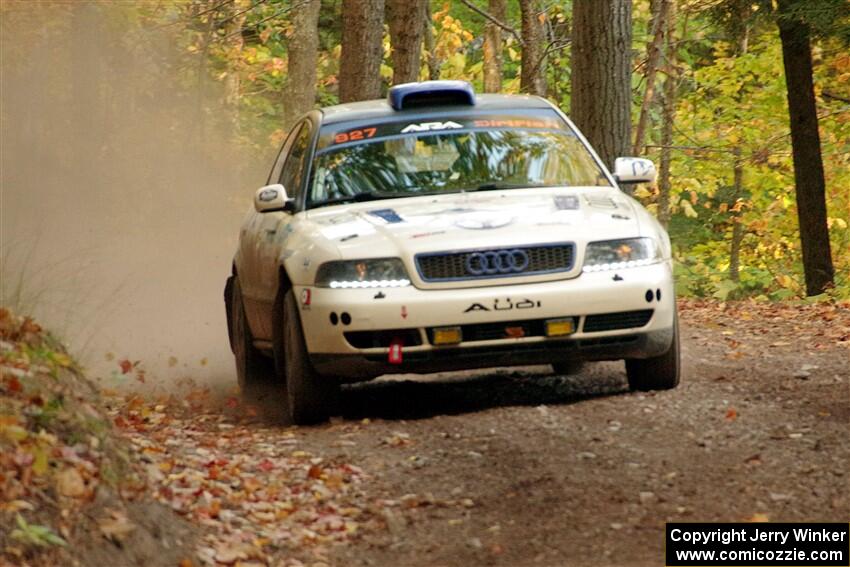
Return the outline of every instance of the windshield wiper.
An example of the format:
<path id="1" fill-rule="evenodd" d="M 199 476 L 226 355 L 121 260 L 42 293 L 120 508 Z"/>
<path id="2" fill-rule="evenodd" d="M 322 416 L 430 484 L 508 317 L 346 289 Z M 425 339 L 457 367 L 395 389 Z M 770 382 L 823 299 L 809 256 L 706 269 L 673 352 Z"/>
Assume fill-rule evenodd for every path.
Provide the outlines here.
<path id="1" fill-rule="evenodd" d="M 344 203 L 373 201 L 376 200 L 391 199 L 399 197 L 401 195 L 389 194 L 384 194 L 372 192 L 362 192 L 351 195 L 314 202 L 310 204 L 310 208 L 314 208 Z"/>

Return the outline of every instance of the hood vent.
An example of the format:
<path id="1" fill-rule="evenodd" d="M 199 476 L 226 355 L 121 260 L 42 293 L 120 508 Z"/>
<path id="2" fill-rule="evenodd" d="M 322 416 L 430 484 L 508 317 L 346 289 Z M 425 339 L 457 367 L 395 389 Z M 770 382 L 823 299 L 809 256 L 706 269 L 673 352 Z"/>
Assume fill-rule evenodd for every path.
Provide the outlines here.
<path id="1" fill-rule="evenodd" d="M 617 203 L 610 197 L 606 196 L 586 195 L 585 194 L 585 198 L 588 204 L 589 205 L 596 208 L 617 209 L 618 207 Z"/>
<path id="2" fill-rule="evenodd" d="M 457 81 L 443 80 L 441 81 L 429 81 L 397 85 L 389 89 L 388 96 L 388 102 L 393 109 L 398 111 L 413 108 L 452 105 L 475 105 L 475 94 L 471 84 L 465 81 Z"/>

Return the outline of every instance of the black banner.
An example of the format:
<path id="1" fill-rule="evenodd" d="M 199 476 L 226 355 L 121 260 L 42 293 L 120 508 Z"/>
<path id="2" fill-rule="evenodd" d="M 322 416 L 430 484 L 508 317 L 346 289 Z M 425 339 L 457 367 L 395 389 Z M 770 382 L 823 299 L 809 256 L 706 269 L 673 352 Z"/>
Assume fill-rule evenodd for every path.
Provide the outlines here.
<path id="1" fill-rule="evenodd" d="M 565 122 L 550 109 L 531 109 L 525 113 L 503 114 L 480 114 L 471 112 L 457 116 L 431 116 L 413 115 L 400 122 L 397 117 L 392 121 L 377 118 L 374 123 L 367 120 L 327 124 L 323 127 L 319 139 L 317 152 L 322 154 L 327 148 L 350 144 L 355 144 L 387 138 L 409 135 L 435 134 L 457 132 L 464 132 L 477 129 L 560 130 L 572 135 Z"/>
<path id="2" fill-rule="evenodd" d="M 833 567 L 850 566 L 850 525 L 839 523 L 668 523 L 666 527 L 666 566 L 672 567 L 726 566 L 749 567 L 799 566 L 804 567 Z"/>

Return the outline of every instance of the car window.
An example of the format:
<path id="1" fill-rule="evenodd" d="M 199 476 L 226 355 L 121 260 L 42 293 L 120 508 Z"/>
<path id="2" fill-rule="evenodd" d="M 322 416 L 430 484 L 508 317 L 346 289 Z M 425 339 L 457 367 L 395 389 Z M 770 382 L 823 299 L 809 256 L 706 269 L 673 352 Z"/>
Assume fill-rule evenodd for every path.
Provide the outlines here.
<path id="1" fill-rule="evenodd" d="M 300 129 L 295 136 L 284 165 L 280 177 L 280 182 L 287 191 L 287 196 L 291 198 L 296 198 L 300 193 L 305 169 L 311 136 L 312 127 L 310 121 L 305 121 Z"/>
<path id="2" fill-rule="evenodd" d="M 278 183 L 280 178 L 287 154 L 292 143 L 293 138 L 296 136 L 302 124 L 297 124 L 289 133 L 285 139 L 278 154 L 273 167 L 267 180 L 267 185 Z"/>
<path id="3" fill-rule="evenodd" d="M 411 196 L 419 193 L 452 192 L 489 188 L 513 188 L 551 186 L 610 186 L 608 179 L 575 133 L 564 125 L 550 121 L 526 120 L 478 120 L 470 123 L 459 121 L 425 123 L 426 131 L 401 124 L 397 127 L 386 125 L 384 129 L 366 128 L 336 134 L 316 153 L 308 205 L 334 202 L 367 194 L 384 198 Z M 358 133 L 356 138 L 351 138 L 351 132 Z"/>

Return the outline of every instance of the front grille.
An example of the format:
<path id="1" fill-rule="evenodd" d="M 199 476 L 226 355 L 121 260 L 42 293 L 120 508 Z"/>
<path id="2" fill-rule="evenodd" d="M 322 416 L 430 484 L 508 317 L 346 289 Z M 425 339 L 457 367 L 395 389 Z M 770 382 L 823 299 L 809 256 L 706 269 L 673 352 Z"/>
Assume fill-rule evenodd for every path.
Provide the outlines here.
<path id="1" fill-rule="evenodd" d="M 646 325 L 654 314 L 652 309 L 641 310 L 592 315 L 586 316 L 583 328 L 583 332 L 597 332 L 642 327 Z"/>
<path id="2" fill-rule="evenodd" d="M 403 346 L 417 346 L 422 344 L 422 340 L 418 329 L 399 329 L 397 330 L 359 331 L 353 331 L 345 332 L 344 336 L 346 340 L 352 347 L 360 349 L 373 348 L 388 348 L 394 340 L 401 339 Z"/>
<path id="3" fill-rule="evenodd" d="M 506 323 L 491 323 L 462 325 L 463 341 L 468 342 L 514 338 L 505 330 L 509 327 L 516 329 L 522 329 L 521 337 L 539 336 L 543 336 L 545 332 L 542 319 L 535 321 L 514 321 Z"/>
<path id="4" fill-rule="evenodd" d="M 480 279 L 489 279 L 569 271 L 573 267 L 574 257 L 574 244 L 570 243 L 530 246 L 521 246 L 510 248 L 482 249 L 453 252 L 430 253 L 417 255 L 415 260 L 421 279 L 426 282 L 435 282 Z M 471 254 L 520 250 L 526 253 L 528 257 L 528 263 L 522 270 L 505 273 L 482 274 L 476 275 L 468 271 L 468 261 Z"/>
<path id="5" fill-rule="evenodd" d="M 562 357 L 576 351 L 578 347 L 577 341 L 543 341 L 526 343 L 483 346 L 468 348 L 445 348 L 426 351 L 413 351 L 404 353 L 404 362 L 419 362 L 438 361 L 442 362 L 459 361 L 466 359 L 488 358 L 492 361 L 494 366 L 506 366 L 516 361 L 517 356 L 538 355 L 557 357 Z M 365 354 L 364 358 L 372 362 L 386 363 L 386 354 Z"/>
<path id="6" fill-rule="evenodd" d="M 507 321 L 505 322 L 470 324 L 461 325 L 463 343 L 491 340 L 499 340 L 513 338 L 519 338 L 515 335 L 508 334 L 507 328 L 522 328 L 521 338 L 530 337 L 545 336 L 545 319 L 537 319 L 535 320 Z M 433 344 L 433 328 L 428 328 L 427 332 L 430 344 Z"/>

